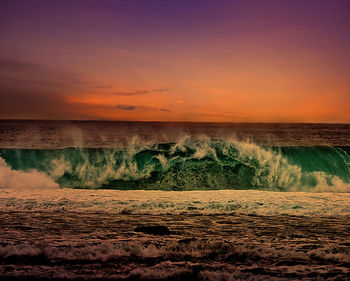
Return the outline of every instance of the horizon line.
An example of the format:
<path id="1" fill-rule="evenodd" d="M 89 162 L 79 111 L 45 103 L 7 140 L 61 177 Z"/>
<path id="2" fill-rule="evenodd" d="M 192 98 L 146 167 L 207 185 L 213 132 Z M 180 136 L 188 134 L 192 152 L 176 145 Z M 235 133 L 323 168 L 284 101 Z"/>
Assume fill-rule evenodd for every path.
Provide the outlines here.
<path id="1" fill-rule="evenodd" d="M 273 122 L 249 121 L 160 121 L 152 120 L 154 121 L 136 120 L 113 120 L 91 119 L 44 119 L 10 118 L 0 118 L 0 121 L 61 121 L 72 122 L 70 121 L 77 122 L 128 122 L 133 123 L 131 122 L 138 123 L 210 123 L 233 124 L 312 124 L 317 125 L 315 124 L 334 125 L 350 125 L 350 121 L 349 123 L 325 122 Z"/>

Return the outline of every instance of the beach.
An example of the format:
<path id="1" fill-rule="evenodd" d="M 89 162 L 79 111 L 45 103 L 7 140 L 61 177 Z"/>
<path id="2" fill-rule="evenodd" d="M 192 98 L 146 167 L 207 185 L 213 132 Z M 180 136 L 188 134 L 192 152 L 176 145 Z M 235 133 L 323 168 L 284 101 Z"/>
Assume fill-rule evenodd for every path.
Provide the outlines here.
<path id="1" fill-rule="evenodd" d="M 0 281 L 291 281 L 350 281 L 350 0 L 294 0 L 176 1 L 152 0 L 135 1 L 117 0 L 0 0 Z"/>
<path id="2" fill-rule="evenodd" d="M 1 121 L 0 152 L 0 280 L 199 280 L 204 281 L 257 280 L 350 280 L 350 176 L 349 171 L 350 125 L 286 124 L 205 124 L 120 122 L 36 121 L 18 121 Z"/>
<path id="3" fill-rule="evenodd" d="M 234 280 L 345 280 L 350 278 L 350 239 L 348 234 L 350 229 L 350 195 L 346 193 L 277 192 L 248 190 L 192 191 L 180 192 L 56 189 L 0 189 L 1 252 L 0 277 L 10 280 L 24 279 L 29 280 L 86 280 Z"/>

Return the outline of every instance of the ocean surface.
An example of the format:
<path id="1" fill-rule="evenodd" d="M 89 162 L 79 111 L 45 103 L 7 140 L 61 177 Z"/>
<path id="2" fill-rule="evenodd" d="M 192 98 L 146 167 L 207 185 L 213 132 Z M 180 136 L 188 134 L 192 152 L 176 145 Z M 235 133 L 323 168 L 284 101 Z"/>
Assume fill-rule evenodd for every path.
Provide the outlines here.
<path id="1" fill-rule="evenodd" d="M 190 123 L 113 122 L 83 121 L 35 121 L 1 120 L 0 128 L 0 280 L 95 280 L 158 280 L 174 281 L 293 280 L 350 280 L 350 125 L 336 124 L 280 124 Z M 153 229 L 163 229 L 163 234 Z"/>
<path id="2" fill-rule="evenodd" d="M 261 190 L 290 191 L 350 192 L 350 124 L 277 124 L 227 123 L 184 123 L 138 122 L 72 121 L 43 121 L 1 120 L 0 125 L 0 187 L 11 185 L 18 186 L 24 183 L 23 179 L 30 176 L 32 185 L 56 186 L 69 188 L 171 190 L 256 189 Z"/>

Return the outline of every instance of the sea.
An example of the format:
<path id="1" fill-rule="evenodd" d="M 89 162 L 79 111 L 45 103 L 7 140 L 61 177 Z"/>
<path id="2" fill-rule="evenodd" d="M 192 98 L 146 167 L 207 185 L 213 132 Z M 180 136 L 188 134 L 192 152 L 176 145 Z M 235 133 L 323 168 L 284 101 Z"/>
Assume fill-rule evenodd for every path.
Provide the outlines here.
<path id="1" fill-rule="evenodd" d="M 106 121 L 4 120 L 0 121 L 0 280 L 9 280 L 214 280 L 350 280 L 350 124 L 238 123 L 144 122 Z"/>
<path id="2" fill-rule="evenodd" d="M 141 122 L 73 121 L 47 121 L 3 120 L 0 124 L 0 168 L 27 173 L 41 173 L 45 178 L 50 179 L 60 187 L 73 188 L 90 188 L 162 190 L 184 190 L 247 189 L 293 191 L 350 191 L 350 124 L 276 124 L 230 123 L 187 123 Z M 0 186 L 6 186 L 7 182 L 0 182 Z M 14 184 L 19 184 L 13 179 Z"/>

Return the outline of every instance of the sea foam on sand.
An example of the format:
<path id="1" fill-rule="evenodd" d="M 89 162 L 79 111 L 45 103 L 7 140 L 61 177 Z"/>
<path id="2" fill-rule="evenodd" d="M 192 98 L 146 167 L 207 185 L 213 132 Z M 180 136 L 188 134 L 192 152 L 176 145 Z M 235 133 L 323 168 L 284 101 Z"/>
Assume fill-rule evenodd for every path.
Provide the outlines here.
<path id="1" fill-rule="evenodd" d="M 325 216 L 350 216 L 350 193 L 323 193 L 301 192 L 281 192 L 246 190 L 184 191 L 157 191 L 129 190 L 125 191 L 117 190 L 58 189 L 10 189 L 2 188 L 0 192 L 0 211 L 52 211 L 61 210 L 79 212 L 102 212 L 136 214 L 179 214 L 184 213 L 207 214 L 231 214 L 280 215 Z"/>
<path id="2" fill-rule="evenodd" d="M 50 189 L 5 189 L 0 189 L 0 278 L 28 280 L 162 280 L 201 280 L 350 280 L 349 226 L 350 198 L 349 193 L 324 193 L 280 192 L 244 190 L 192 191 L 181 192 L 177 191 L 107 190 Z M 162 235 L 137 231 L 139 225 L 147 227 L 157 225 L 170 230 Z"/>

